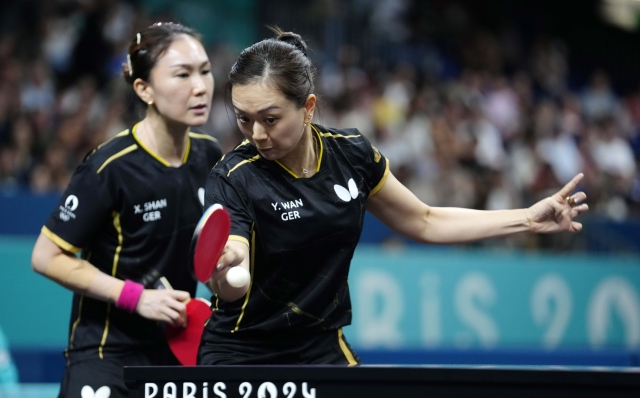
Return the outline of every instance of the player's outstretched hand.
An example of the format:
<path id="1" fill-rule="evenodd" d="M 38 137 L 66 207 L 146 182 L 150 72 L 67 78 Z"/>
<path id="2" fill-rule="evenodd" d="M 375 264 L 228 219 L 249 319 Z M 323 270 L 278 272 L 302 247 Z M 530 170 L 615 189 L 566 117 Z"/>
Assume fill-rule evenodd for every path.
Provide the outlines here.
<path id="1" fill-rule="evenodd" d="M 576 216 L 588 210 L 588 205 L 583 203 L 586 199 L 586 194 L 582 192 L 571 194 L 584 176 L 581 172 L 555 194 L 540 201 L 526 209 L 527 217 L 530 223 L 530 231 L 537 233 L 553 233 L 562 231 L 579 232 L 582 228 L 582 224 L 573 220 Z"/>
<path id="2" fill-rule="evenodd" d="M 212 274 L 212 278 L 217 281 L 225 279 L 226 274 L 227 270 L 233 267 L 240 265 L 245 258 L 244 254 L 235 247 L 227 243 L 224 248 L 222 253 L 217 263 L 218 265 L 216 269 Z"/>
<path id="3" fill-rule="evenodd" d="M 180 326 L 185 327 L 187 323 L 186 306 L 186 302 L 190 299 L 190 295 L 187 291 L 171 290 L 167 290 L 145 289 L 141 295 L 136 308 L 136 312 L 143 317 L 148 319 L 166 322 L 175 326 Z"/>

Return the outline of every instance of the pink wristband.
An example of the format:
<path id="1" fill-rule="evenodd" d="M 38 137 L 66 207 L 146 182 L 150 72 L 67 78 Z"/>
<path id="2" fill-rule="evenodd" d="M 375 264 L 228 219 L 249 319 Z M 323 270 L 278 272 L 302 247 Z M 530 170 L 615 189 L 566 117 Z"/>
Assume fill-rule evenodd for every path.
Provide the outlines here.
<path id="1" fill-rule="evenodd" d="M 124 286 L 115 304 L 116 308 L 122 309 L 130 313 L 134 313 L 138 302 L 141 295 L 144 289 L 144 285 L 129 280 L 125 280 Z"/>

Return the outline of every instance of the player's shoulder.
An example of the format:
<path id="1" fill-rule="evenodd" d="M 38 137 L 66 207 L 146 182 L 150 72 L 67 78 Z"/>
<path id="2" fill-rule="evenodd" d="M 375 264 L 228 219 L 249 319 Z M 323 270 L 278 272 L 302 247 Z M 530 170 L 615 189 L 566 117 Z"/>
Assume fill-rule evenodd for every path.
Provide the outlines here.
<path id="1" fill-rule="evenodd" d="M 84 166 L 98 173 L 100 173 L 105 170 L 107 166 L 119 159 L 123 158 L 139 150 L 139 146 L 136 142 L 131 133 L 131 129 L 129 128 L 118 133 L 98 146 L 87 154 L 82 162 Z"/>
<path id="2" fill-rule="evenodd" d="M 333 141 L 340 142 L 357 142 L 363 140 L 363 135 L 355 128 L 341 128 L 327 127 L 317 124 L 312 124 L 312 128 L 319 134 L 323 137 Z"/>
<path id="3" fill-rule="evenodd" d="M 203 146 L 208 148 L 213 147 L 220 147 L 218 140 L 214 137 L 201 130 L 192 127 L 188 134 L 191 141 L 192 145 Z"/>
<path id="4" fill-rule="evenodd" d="M 348 157 L 368 157 L 374 148 L 368 139 L 355 128 L 332 128 L 319 125 L 313 125 L 314 129 L 322 138 L 322 142 L 327 152 L 333 152 L 338 151 L 343 153 Z"/>
<path id="5" fill-rule="evenodd" d="M 189 132 L 188 135 L 190 139 L 190 150 L 193 152 L 203 152 L 208 161 L 210 169 L 215 163 L 219 161 L 222 155 L 222 150 L 218 140 L 214 137 L 200 130 L 192 128 Z"/>
<path id="6" fill-rule="evenodd" d="M 215 165 L 212 171 L 218 173 L 222 174 L 228 177 L 234 176 L 235 177 L 243 175 L 251 169 L 253 163 L 261 159 L 261 157 L 255 148 L 251 145 L 249 141 L 245 139 L 232 150 L 223 156 L 221 160 Z"/>

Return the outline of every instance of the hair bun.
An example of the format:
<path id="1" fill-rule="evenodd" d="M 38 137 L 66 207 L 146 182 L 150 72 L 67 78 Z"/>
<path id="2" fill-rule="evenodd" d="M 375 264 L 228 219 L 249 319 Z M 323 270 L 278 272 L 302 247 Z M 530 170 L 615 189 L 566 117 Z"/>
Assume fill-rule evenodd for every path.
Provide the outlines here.
<path id="1" fill-rule="evenodd" d="M 295 46 L 299 50 L 307 57 L 307 47 L 303 40 L 301 36 L 295 33 L 291 32 L 284 32 L 279 35 L 277 39 Z"/>

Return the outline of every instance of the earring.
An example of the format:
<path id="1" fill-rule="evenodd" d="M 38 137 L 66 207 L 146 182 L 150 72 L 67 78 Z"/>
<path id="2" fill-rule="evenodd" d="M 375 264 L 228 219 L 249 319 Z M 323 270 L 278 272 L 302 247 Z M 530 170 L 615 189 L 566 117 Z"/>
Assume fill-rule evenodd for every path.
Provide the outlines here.
<path id="1" fill-rule="evenodd" d="M 152 106 L 154 102 L 152 100 L 147 103 L 149 104 L 147 105 Z"/>

